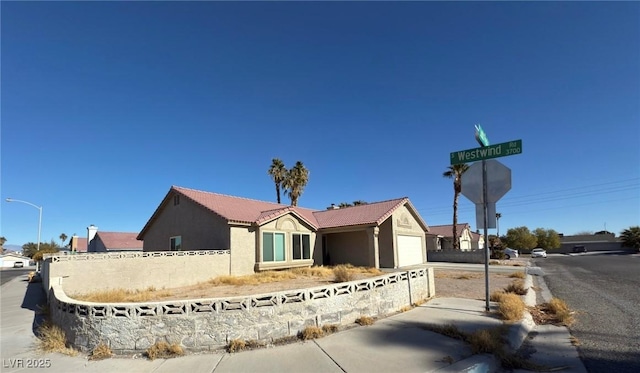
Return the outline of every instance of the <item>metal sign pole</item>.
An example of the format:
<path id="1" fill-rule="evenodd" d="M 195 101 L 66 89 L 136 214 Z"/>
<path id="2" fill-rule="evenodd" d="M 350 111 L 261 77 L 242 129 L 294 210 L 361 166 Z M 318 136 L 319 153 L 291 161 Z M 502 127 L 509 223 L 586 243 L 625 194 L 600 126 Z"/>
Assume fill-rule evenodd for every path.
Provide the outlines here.
<path id="1" fill-rule="evenodd" d="M 482 172 L 483 194 L 483 209 L 484 229 L 485 263 L 485 309 L 488 313 L 490 311 L 489 298 L 489 270 L 490 250 L 488 246 L 488 216 L 487 179 L 487 172 L 486 161 L 482 159 Z"/>

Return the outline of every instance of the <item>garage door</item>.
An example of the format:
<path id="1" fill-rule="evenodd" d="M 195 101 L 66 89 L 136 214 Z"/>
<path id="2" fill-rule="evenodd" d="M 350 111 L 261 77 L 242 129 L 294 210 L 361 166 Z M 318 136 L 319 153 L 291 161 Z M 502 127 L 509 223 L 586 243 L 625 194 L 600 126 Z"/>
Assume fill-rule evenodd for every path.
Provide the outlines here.
<path id="1" fill-rule="evenodd" d="M 409 236 L 397 235 L 398 251 L 398 266 L 401 267 L 410 265 L 421 264 L 423 263 L 423 255 L 422 242 L 421 237 L 417 236 Z"/>

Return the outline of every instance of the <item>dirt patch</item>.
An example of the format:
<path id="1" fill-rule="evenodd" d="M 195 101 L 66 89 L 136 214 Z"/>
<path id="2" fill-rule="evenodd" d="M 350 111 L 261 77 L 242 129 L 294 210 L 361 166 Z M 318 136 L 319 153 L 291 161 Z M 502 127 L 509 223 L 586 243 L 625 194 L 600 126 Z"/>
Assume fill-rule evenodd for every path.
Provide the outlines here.
<path id="1" fill-rule="evenodd" d="M 435 269 L 434 275 L 435 279 L 436 297 L 450 297 L 483 300 L 485 299 L 485 277 L 484 272 L 477 272 L 450 270 Z M 509 277 L 510 273 L 489 273 L 489 294 L 495 291 L 503 289 L 513 282 L 514 279 Z"/>

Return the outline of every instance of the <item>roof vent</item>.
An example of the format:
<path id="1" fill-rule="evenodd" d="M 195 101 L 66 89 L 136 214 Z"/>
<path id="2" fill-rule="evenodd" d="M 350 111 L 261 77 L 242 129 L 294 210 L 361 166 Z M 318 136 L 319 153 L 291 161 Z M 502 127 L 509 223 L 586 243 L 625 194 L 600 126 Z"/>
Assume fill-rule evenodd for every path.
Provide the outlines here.
<path id="1" fill-rule="evenodd" d="M 335 210 L 339 209 L 339 207 L 332 203 L 331 206 L 327 207 L 327 210 Z"/>

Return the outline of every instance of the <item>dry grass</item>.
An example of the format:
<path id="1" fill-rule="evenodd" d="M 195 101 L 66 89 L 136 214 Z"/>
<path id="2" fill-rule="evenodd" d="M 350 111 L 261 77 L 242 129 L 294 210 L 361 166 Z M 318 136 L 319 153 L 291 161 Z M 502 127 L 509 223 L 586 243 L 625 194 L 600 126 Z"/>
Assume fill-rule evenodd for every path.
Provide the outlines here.
<path id="1" fill-rule="evenodd" d="M 526 276 L 524 272 L 517 271 L 510 274 L 509 277 L 512 278 L 525 279 Z"/>
<path id="2" fill-rule="evenodd" d="M 171 292 L 167 290 L 158 290 L 153 287 L 149 287 L 148 289 L 141 290 L 111 289 L 89 293 L 74 294 L 69 296 L 72 298 L 83 301 L 105 303 L 136 302 L 142 302 L 154 300 L 171 294 Z"/>
<path id="3" fill-rule="evenodd" d="M 570 343 L 574 346 L 580 346 L 581 343 L 580 343 L 579 339 L 573 336 L 571 336 L 570 339 Z"/>
<path id="4" fill-rule="evenodd" d="M 232 353 L 244 350 L 246 348 L 246 344 L 245 340 L 239 339 L 232 339 L 227 346 L 227 352 Z"/>
<path id="5" fill-rule="evenodd" d="M 423 329 L 430 331 L 452 338 L 460 340 L 466 341 L 466 334 L 460 331 L 455 325 L 451 324 L 444 325 L 428 324 L 423 327 Z"/>
<path id="6" fill-rule="evenodd" d="M 299 335 L 300 339 L 305 340 L 315 339 L 320 338 L 324 336 L 324 332 L 321 328 L 313 326 L 308 326 L 302 331 L 301 331 Z"/>
<path id="7" fill-rule="evenodd" d="M 157 342 L 146 350 L 146 355 L 150 360 L 154 360 L 157 358 L 171 358 L 184 355 L 182 347 L 177 344 L 170 344 L 164 341 L 159 341 L 161 342 Z"/>
<path id="8" fill-rule="evenodd" d="M 505 288 L 505 292 L 508 293 L 513 293 L 519 295 L 526 295 L 528 291 L 528 288 L 525 288 L 524 283 L 522 280 L 515 280 Z"/>
<path id="9" fill-rule="evenodd" d="M 428 325 L 423 328 L 428 330 L 456 339 L 469 343 L 474 354 L 483 353 L 490 353 L 497 357 L 503 368 L 511 370 L 518 369 L 522 369 L 536 371 L 548 371 L 548 367 L 533 363 L 520 356 L 508 352 L 505 348 L 504 336 L 508 330 L 503 326 L 495 328 L 478 330 L 470 334 L 462 332 L 455 326 L 450 324 L 445 326 L 435 325 Z M 453 359 L 445 357 L 442 361 L 452 363 Z"/>
<path id="10" fill-rule="evenodd" d="M 466 275 L 460 275 L 456 277 L 456 279 L 463 280 L 468 280 L 472 278 L 472 276 Z"/>
<path id="11" fill-rule="evenodd" d="M 346 266 L 340 265 L 341 266 L 337 266 L 333 269 L 334 277 L 335 282 L 346 282 L 353 281 L 355 278 L 355 274 L 351 271 Z"/>
<path id="12" fill-rule="evenodd" d="M 513 293 L 505 293 L 501 298 L 499 302 L 498 311 L 503 320 L 512 322 L 517 321 L 523 318 L 526 307 L 524 303 L 521 298 L 517 295 Z"/>
<path id="13" fill-rule="evenodd" d="M 504 290 L 497 290 L 499 291 L 494 291 L 490 296 L 490 301 L 495 302 L 499 302 L 501 301 L 504 294 L 506 294 Z"/>
<path id="14" fill-rule="evenodd" d="M 530 307 L 529 310 L 536 324 L 552 324 L 568 326 L 572 325 L 575 320 L 574 317 L 574 312 L 570 310 L 567 304 L 563 301 L 557 298 L 553 298 L 550 302 L 541 304 L 534 307 Z"/>
<path id="15" fill-rule="evenodd" d="M 102 343 L 100 343 L 94 348 L 89 356 L 88 360 L 101 360 L 109 358 L 113 356 L 113 354 L 110 348 L 106 344 Z"/>
<path id="16" fill-rule="evenodd" d="M 338 325 L 334 324 L 326 324 L 322 326 L 322 328 L 323 332 L 328 335 L 329 334 L 331 334 L 337 332 L 339 329 Z"/>
<path id="17" fill-rule="evenodd" d="M 68 346 L 65 333 L 60 327 L 54 324 L 49 321 L 45 321 L 38 329 L 38 346 L 40 350 L 47 353 L 51 353 L 55 352 L 64 354 L 70 356 L 76 356 L 78 352 L 74 349 Z"/>
<path id="18" fill-rule="evenodd" d="M 415 307 L 408 305 L 403 307 L 398 311 L 402 313 L 412 310 Z"/>
<path id="19" fill-rule="evenodd" d="M 447 363 L 450 365 L 453 364 L 454 360 L 451 356 L 447 355 L 448 356 L 443 357 L 440 361 Z"/>
<path id="20" fill-rule="evenodd" d="M 373 325 L 375 321 L 374 318 L 373 318 L 369 316 L 362 316 L 357 319 L 356 320 L 355 322 L 360 325 L 363 326 Z"/>

